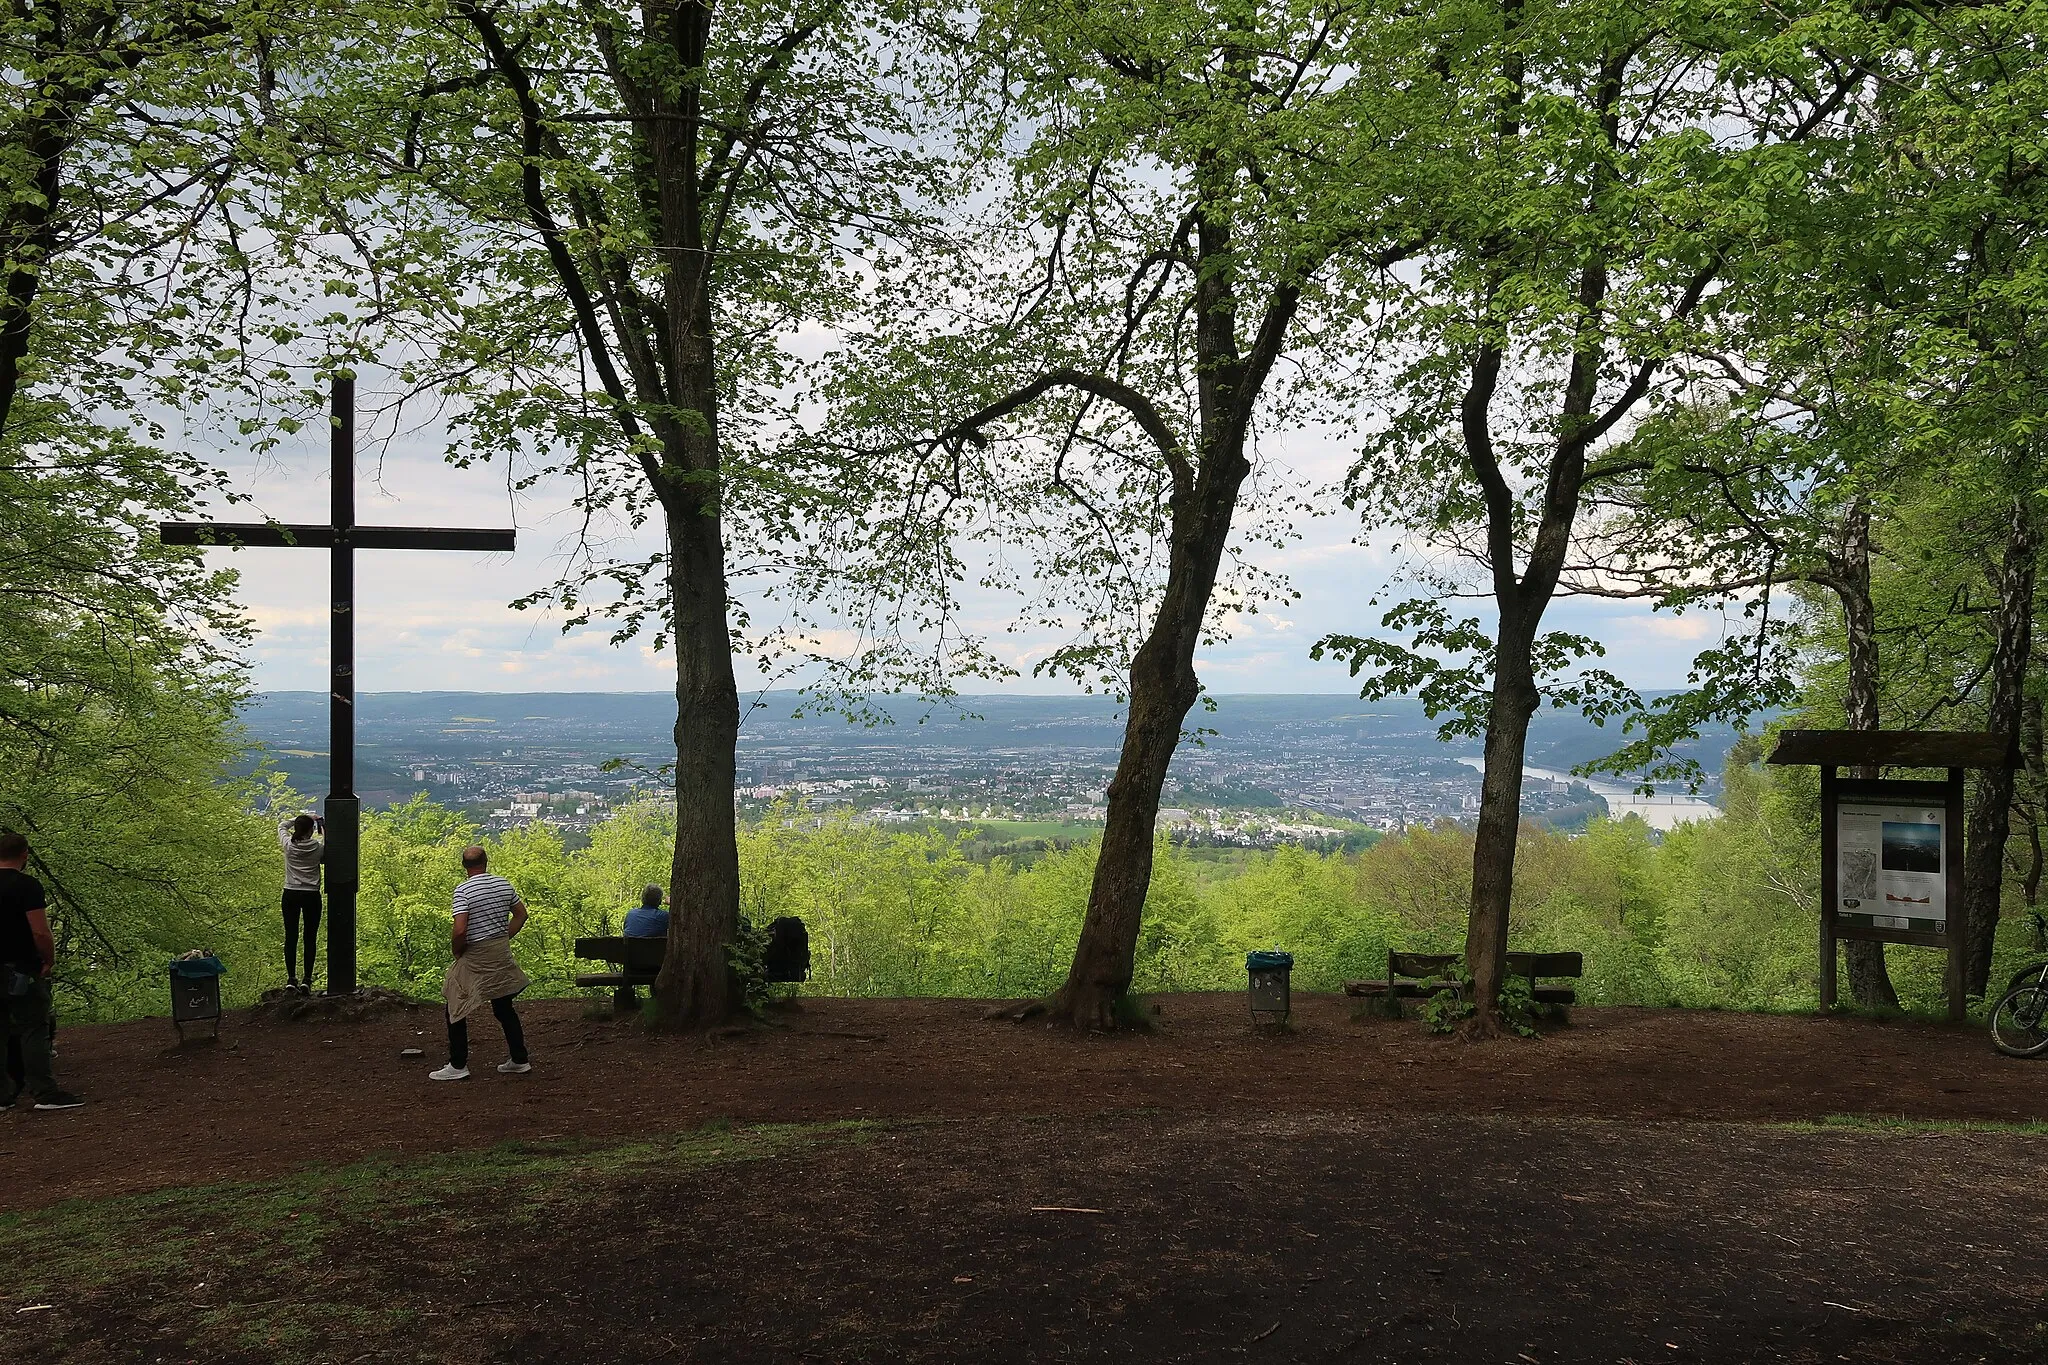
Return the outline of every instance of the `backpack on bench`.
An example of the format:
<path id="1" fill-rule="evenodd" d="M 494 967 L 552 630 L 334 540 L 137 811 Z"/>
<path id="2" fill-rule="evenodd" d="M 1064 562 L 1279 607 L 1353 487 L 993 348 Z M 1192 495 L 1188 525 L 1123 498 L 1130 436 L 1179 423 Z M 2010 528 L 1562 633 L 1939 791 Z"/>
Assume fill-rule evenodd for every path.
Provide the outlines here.
<path id="1" fill-rule="evenodd" d="M 810 968 L 810 953 L 808 932 L 802 920 L 793 916 L 783 916 L 772 921 L 768 927 L 769 941 L 762 959 L 766 979 L 771 982 L 801 982 L 808 979 Z"/>

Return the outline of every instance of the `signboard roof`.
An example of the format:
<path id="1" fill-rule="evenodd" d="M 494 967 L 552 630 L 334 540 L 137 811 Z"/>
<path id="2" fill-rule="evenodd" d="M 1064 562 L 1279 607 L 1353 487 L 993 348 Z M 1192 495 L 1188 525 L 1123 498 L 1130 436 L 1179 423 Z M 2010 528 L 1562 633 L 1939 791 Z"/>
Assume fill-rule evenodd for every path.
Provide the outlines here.
<path id="1" fill-rule="evenodd" d="M 1865 730 L 1786 730 L 1779 734 L 1776 748 L 1766 761 L 1773 764 L 1806 764 L 1837 767 L 1876 766 L 1934 768 L 2009 768 L 2022 766 L 2015 740 L 1993 732 Z"/>

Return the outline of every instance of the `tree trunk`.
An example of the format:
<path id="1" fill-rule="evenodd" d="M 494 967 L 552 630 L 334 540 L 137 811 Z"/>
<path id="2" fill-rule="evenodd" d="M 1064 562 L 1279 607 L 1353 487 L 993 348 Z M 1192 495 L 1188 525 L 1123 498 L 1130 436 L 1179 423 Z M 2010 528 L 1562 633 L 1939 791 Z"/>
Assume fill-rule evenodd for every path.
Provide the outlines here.
<path id="1" fill-rule="evenodd" d="M 715 1024 L 730 1016 L 737 1004 L 726 948 L 737 936 L 740 896 L 734 805 L 735 759 L 739 712 L 728 625 L 722 530 L 714 495 L 697 499 L 698 506 L 669 505 L 669 587 L 674 614 L 677 679 L 676 765 L 675 774 L 676 836 L 670 887 L 671 922 L 664 964 L 653 988 L 664 1022 L 685 1027 Z"/>
<path id="2" fill-rule="evenodd" d="M 1468 1037 L 1488 1037 L 1499 1033 L 1498 998 L 1505 970 L 1527 730 L 1539 700 L 1531 660 L 1532 631 L 1512 630 L 1504 618 L 1486 734 L 1481 797 L 1473 855 L 1473 878 L 1465 951 L 1476 1011 L 1467 1028 Z"/>
<path id="3" fill-rule="evenodd" d="M 1106 824 L 1082 929 L 1066 981 L 1045 1004 L 1052 1020 L 1080 1028 L 1109 1029 L 1118 1026 L 1117 1010 L 1130 989 L 1151 871 L 1161 794 L 1183 721 L 1200 694 L 1193 662 L 1242 482 L 1251 469 L 1242 452 L 1242 432 L 1236 432 L 1205 461 L 1189 498 L 1176 506 L 1167 587 L 1150 633 L 1132 661 L 1125 736 L 1118 766 L 1108 789 Z"/>
<path id="4" fill-rule="evenodd" d="M 700 181 L 702 104 L 699 80 L 708 58 L 713 8 L 703 0 L 683 0 L 675 6 L 644 11 L 645 30 L 671 48 L 685 79 L 644 86 L 652 114 L 645 131 L 662 262 L 661 323 L 651 331 L 660 371 L 642 379 L 647 398 L 675 404 L 675 414 L 655 418 L 663 454 L 654 482 L 668 523 L 668 582 L 677 664 L 676 841 L 670 887 L 670 936 L 654 990 L 663 1022 L 683 1027 L 717 1024 L 740 1005 L 728 949 L 738 936 L 740 897 L 734 796 L 739 710 L 733 663 L 725 559 L 713 296 L 714 258 L 705 231 L 706 206 Z"/>
<path id="5" fill-rule="evenodd" d="M 499 28 L 499 7 L 459 0 L 455 10 L 471 24 L 519 110 L 523 153 L 518 192 L 571 307 L 581 343 L 631 455 L 663 510 L 667 532 L 666 590 L 676 659 L 676 835 L 670 883 L 671 926 L 654 993 L 664 1022 L 684 1026 L 713 1024 L 727 1018 L 738 1003 L 727 949 L 737 936 L 740 900 L 733 793 L 739 710 L 732 659 L 725 558 L 713 292 L 717 251 L 706 235 L 706 195 L 718 195 L 720 178 L 704 179 L 702 87 L 714 14 L 710 0 L 684 0 L 640 9 L 639 24 L 646 60 L 623 60 L 627 16 L 599 24 L 609 76 L 625 108 L 636 113 L 637 147 L 622 169 L 639 210 L 630 229 L 608 219 L 601 199 L 565 190 L 562 204 L 554 202 L 539 166 L 566 160 L 519 53 L 526 44 Z M 633 263 L 640 254 L 617 246 L 643 230 L 653 236 L 660 288 L 650 293 Z M 571 219 L 595 230 L 572 236 L 561 225 Z M 740 172 L 718 157 L 727 177 Z M 664 47 L 672 61 L 653 58 Z"/>
<path id="6" fill-rule="evenodd" d="M 61 166 L 66 143 L 53 129 L 52 120 L 36 119 L 19 136 L 20 148 L 36 168 L 36 195 L 18 194 L 0 219 L 0 313 L 0 432 L 5 434 L 30 346 L 36 293 L 56 244 L 55 218 L 61 189 Z"/>
<path id="7" fill-rule="evenodd" d="M 1084 921 L 1066 981 L 1047 1003 L 1053 1018 L 1080 1028 L 1111 1029 L 1120 1024 L 1115 1012 L 1129 992 L 1154 856 L 1156 822 L 1163 785 L 1185 717 L 1200 693 L 1192 662 L 1171 656 L 1172 640 L 1164 616 L 1133 662 L 1126 729 L 1119 763 L 1108 789 L 1107 818 Z"/>
<path id="8" fill-rule="evenodd" d="M 112 63 L 94 60 L 109 38 L 114 16 L 90 8 L 78 19 L 45 5 L 34 11 L 40 22 L 34 47 L 23 56 L 47 72 L 30 111 L 11 128 L 5 151 L 18 169 L 31 166 L 34 193 L 18 192 L 0 210 L 0 434 L 6 433 L 29 351 L 38 288 L 58 247 L 66 157 L 71 153 L 77 128 L 87 109 L 104 94 Z"/>
<path id="9" fill-rule="evenodd" d="M 1194 661 L 1243 482 L 1251 470 L 1245 452 L 1254 404 L 1299 302 L 1299 284 L 1277 287 L 1265 311 L 1250 359 L 1241 354 L 1237 333 L 1235 246 L 1227 212 L 1210 213 L 1207 206 L 1229 203 L 1229 181 L 1208 164 L 1198 178 L 1205 207 L 1193 226 L 1198 260 L 1194 314 L 1200 462 L 1191 463 L 1154 413 L 1148 426 L 1174 474 L 1167 582 L 1150 632 L 1132 660 L 1124 745 L 1107 794 L 1106 824 L 1084 921 L 1066 981 L 1045 1004 L 1054 1021 L 1082 1028 L 1112 1028 L 1129 993 L 1151 871 L 1161 793 L 1184 719 L 1200 694 Z M 1225 53 L 1226 66 L 1242 62 L 1241 54 Z"/>
<path id="10" fill-rule="evenodd" d="M 2044 867 L 2044 855 L 2041 835 L 2044 789 L 2044 725 L 2048 725 L 2048 715 L 2044 715 L 2043 700 L 2037 696 L 2028 698 L 2024 707 L 2021 745 L 2028 782 L 2029 800 L 2021 807 L 2025 813 L 2029 848 L 2027 867 L 2022 879 L 2022 892 L 2029 911 L 2037 910 Z"/>
<path id="11" fill-rule="evenodd" d="M 1880 727 L 1878 689 L 1880 662 L 1876 639 L 1874 606 L 1870 592 L 1869 540 L 1870 518 L 1868 506 L 1859 500 L 1845 513 L 1838 550 L 1834 557 L 1834 586 L 1843 612 L 1846 656 L 1845 721 L 1849 730 L 1873 730 Z M 1860 940 L 1841 941 L 1851 999 L 1864 1008 L 1897 1010 L 1900 1004 L 1889 976 L 1882 943 Z M 1878 766 L 1864 766 L 1851 769 L 1852 777 L 1874 779 L 1881 775 Z"/>
<path id="12" fill-rule="evenodd" d="M 1999 567 L 1986 730 L 2007 737 L 2016 748 L 2019 741 L 2031 644 L 2031 623 L 2039 537 L 2024 496 L 2013 498 L 2005 550 Z M 1981 770 L 1967 818 L 1964 860 L 1965 891 L 1961 925 L 1951 923 L 1951 933 L 1960 928 L 1966 933 L 1965 966 L 1968 993 L 1982 997 L 1987 986 L 1999 915 L 2014 785 L 2014 771 L 2003 767 Z"/>

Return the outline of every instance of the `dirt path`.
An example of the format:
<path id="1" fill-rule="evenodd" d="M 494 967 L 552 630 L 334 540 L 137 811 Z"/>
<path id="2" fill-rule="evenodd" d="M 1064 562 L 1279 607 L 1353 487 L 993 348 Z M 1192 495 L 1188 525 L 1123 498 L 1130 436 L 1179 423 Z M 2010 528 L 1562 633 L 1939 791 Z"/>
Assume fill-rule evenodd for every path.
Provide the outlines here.
<path id="1" fill-rule="evenodd" d="M 297 1190 L 252 1212 L 192 1201 L 143 1209 L 151 1257 L 103 1255 L 75 1277 L 31 1285 L 47 1307 L 24 1316 L 0 1296 L 0 1354 L 92 1365 L 132 1362 L 630 1362 L 1105 1362 L 1693 1362 L 2034 1362 L 2042 1359 L 2048 1267 L 2039 1256 L 2041 1138 L 2001 1133 L 1802 1131 L 1752 1125 L 1449 1117 L 1386 1121 L 1347 1115 L 1155 1116 L 968 1119 L 835 1136 L 761 1157 L 607 1172 L 600 1164 L 503 1175 L 479 1168 L 421 1181 L 395 1170 L 335 1187 L 331 1204 Z M 33 1214 L 89 1238 L 90 1217 Z M 56 1247 L 29 1222 L 29 1244 Z"/>
<path id="2" fill-rule="evenodd" d="M 695 1042 L 650 1036 L 633 1021 L 586 1020 L 582 1002 L 540 1001 L 525 1007 L 536 1070 L 523 1078 L 495 1074 L 502 1044 L 488 1019 L 473 1027 L 475 1078 L 435 1085 L 425 1075 L 444 1055 L 438 1009 L 336 1025 L 229 1022 L 220 1046 L 178 1050 L 164 1020 L 63 1031 L 58 1074 L 92 1101 L 80 1110 L 42 1115 L 23 1105 L 0 1119 L 1 1208 L 267 1174 L 384 1151 L 445 1151 L 518 1138 L 621 1136 L 691 1127 L 715 1116 L 745 1122 L 897 1117 L 975 1117 L 1164 1110 L 1245 1122 L 1285 1114 L 1464 1114 L 1633 1119 L 1782 1120 L 1846 1113 L 2003 1120 L 2048 1119 L 2048 1066 L 1998 1057 L 1979 1032 L 1840 1019 L 1624 1009 L 1580 1009 L 1573 1026 L 1536 1043 L 1509 1041 L 1478 1047 L 1428 1037 L 1414 1022 L 1356 1021 L 1343 997 L 1297 997 L 1296 1032 L 1274 1038 L 1251 1030 L 1240 995 L 1167 997 L 1157 1035 L 1094 1039 L 983 1019 L 987 1002 L 815 1000 L 758 1035 Z"/>

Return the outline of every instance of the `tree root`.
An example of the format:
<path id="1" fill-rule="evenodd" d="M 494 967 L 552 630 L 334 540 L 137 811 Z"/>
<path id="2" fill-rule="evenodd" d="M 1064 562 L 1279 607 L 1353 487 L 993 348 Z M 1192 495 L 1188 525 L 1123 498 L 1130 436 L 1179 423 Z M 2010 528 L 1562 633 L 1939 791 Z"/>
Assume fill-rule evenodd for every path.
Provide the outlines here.
<path id="1" fill-rule="evenodd" d="M 1512 1036 L 1494 1009 L 1479 1008 L 1458 1026 L 1455 1036 L 1461 1041 L 1468 1043 L 1483 1043 Z"/>
<path id="2" fill-rule="evenodd" d="M 1023 1022 L 1043 1018 L 1047 1028 L 1064 1028 L 1087 1033 L 1150 1032 L 1155 1029 L 1156 1006 L 1149 1012 L 1135 996 L 1127 993 L 1100 1000 L 1092 1000 L 1079 1006 L 1070 1003 L 1063 988 L 1047 998 L 996 1006 L 983 1014 L 984 1019 Z"/>

